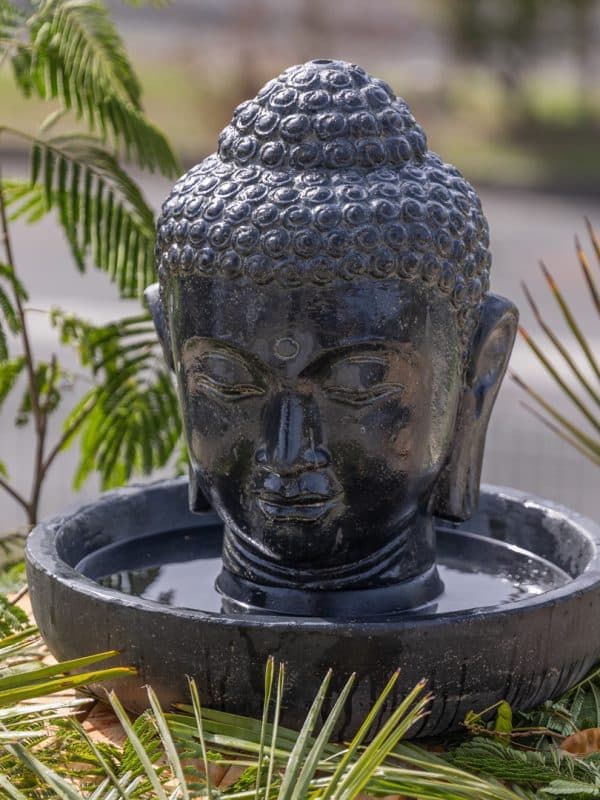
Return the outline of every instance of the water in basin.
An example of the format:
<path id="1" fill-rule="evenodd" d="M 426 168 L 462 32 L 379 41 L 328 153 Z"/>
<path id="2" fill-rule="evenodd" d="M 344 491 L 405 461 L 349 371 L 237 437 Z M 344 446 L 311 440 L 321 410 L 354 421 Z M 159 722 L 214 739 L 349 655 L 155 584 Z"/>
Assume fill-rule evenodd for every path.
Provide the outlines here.
<path id="1" fill-rule="evenodd" d="M 214 583 L 221 569 L 222 525 L 216 524 L 198 529 L 190 529 L 162 532 L 150 536 L 138 537 L 97 550 L 78 565 L 77 569 L 103 586 L 170 606 L 220 613 L 222 596 L 215 590 Z M 479 608 L 501 606 L 555 589 L 569 582 L 571 577 L 556 565 L 526 550 L 477 534 L 440 527 L 437 536 L 438 569 L 445 587 L 444 593 L 424 609 L 428 613 L 445 613 Z"/>

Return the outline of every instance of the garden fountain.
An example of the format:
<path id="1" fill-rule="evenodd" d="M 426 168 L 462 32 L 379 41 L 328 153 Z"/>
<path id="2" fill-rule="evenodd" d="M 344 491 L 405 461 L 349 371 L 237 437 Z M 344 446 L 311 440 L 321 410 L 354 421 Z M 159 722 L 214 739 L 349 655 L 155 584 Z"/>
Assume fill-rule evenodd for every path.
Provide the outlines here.
<path id="1" fill-rule="evenodd" d="M 38 526 L 28 541 L 27 563 L 34 615 L 51 650 L 61 659 L 116 647 L 124 662 L 137 664 L 140 676 L 118 684 L 121 699 L 133 710 L 146 706 L 145 682 L 152 684 L 164 704 L 187 700 L 186 675 L 195 676 L 204 704 L 236 713 L 261 715 L 264 665 L 269 654 L 288 665 L 285 723 L 298 724 L 329 666 L 340 687 L 350 671 L 357 671 L 356 690 L 337 734 L 349 735 L 397 667 L 402 673 L 389 706 L 424 676 L 435 696 L 429 717 L 415 735 L 455 728 L 469 709 L 482 709 L 504 698 L 522 709 L 559 694 L 584 675 L 600 656 L 600 529 L 573 512 L 511 490 L 478 487 L 487 425 L 516 334 L 517 312 L 512 302 L 489 293 L 489 233 L 478 196 L 458 171 L 427 150 L 425 135 L 405 104 L 387 85 L 353 64 L 322 60 L 290 68 L 240 107 L 220 137 L 218 151 L 179 179 L 163 207 L 157 234 L 158 283 L 146 293 L 167 362 L 176 374 L 190 460 L 190 477 L 107 493 L 91 504 Z"/>

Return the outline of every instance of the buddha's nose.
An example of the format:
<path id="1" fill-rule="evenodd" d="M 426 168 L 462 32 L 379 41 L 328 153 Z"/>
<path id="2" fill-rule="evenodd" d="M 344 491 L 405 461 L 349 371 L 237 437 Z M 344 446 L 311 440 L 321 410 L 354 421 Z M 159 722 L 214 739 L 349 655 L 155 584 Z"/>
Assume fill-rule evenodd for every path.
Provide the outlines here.
<path id="1" fill-rule="evenodd" d="M 291 475 L 311 469 L 326 467 L 330 462 L 329 454 L 323 443 L 322 428 L 318 406 L 312 398 L 289 392 L 284 392 L 277 395 L 265 410 L 264 433 L 263 443 L 256 450 L 256 463 L 281 475 Z"/>

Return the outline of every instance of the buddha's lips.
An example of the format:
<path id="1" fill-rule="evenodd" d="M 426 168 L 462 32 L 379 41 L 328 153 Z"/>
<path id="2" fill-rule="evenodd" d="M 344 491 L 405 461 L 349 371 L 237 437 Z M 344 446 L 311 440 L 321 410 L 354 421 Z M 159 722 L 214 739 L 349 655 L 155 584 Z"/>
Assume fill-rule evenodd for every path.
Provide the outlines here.
<path id="1" fill-rule="evenodd" d="M 275 522 L 289 522 L 293 521 L 310 522 L 318 520 L 330 511 L 342 494 L 328 495 L 322 495 L 311 493 L 301 493 L 291 496 L 285 496 L 273 493 L 258 492 L 258 505 L 265 515 Z"/>

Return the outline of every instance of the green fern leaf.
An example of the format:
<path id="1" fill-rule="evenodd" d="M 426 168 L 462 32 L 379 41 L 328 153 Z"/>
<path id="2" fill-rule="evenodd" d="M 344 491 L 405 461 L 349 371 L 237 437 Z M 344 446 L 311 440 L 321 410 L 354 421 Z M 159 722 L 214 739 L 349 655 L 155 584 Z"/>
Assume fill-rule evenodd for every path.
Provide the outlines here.
<path id="1" fill-rule="evenodd" d="M 574 800 L 583 800 L 583 798 L 598 798 L 600 790 L 600 784 L 596 783 L 584 783 L 576 781 L 555 780 L 540 791 L 544 796 L 557 797 L 561 800 L 565 800 L 568 796 Z"/>
<path id="2" fill-rule="evenodd" d="M 8 349 L 6 333 L 5 327 L 13 334 L 19 333 L 21 329 L 21 321 L 11 295 L 16 296 L 22 300 L 27 299 L 27 294 L 24 288 L 15 275 L 13 270 L 7 265 L 0 262 L 0 362 L 8 358 Z M 3 282 L 9 285 L 9 291 L 4 287 Z"/>
<path id="3" fill-rule="evenodd" d="M 20 35 L 25 18 L 24 11 L 7 0 L 0 0 L 0 55 L 10 52 L 16 54 L 21 43 Z"/>
<path id="4" fill-rule="evenodd" d="M 14 386 L 19 376 L 25 367 L 25 358 L 22 356 L 16 358 L 0 362 L 0 410 L 6 398 Z"/>
<path id="5" fill-rule="evenodd" d="M 59 387 L 59 382 L 62 372 L 55 361 L 48 362 L 38 361 L 35 376 L 38 395 L 38 401 L 43 412 L 47 414 L 54 412 L 59 405 L 62 397 Z M 29 421 L 32 411 L 31 393 L 28 386 L 24 392 L 17 413 L 16 424 L 20 426 L 26 425 Z"/>
<path id="6" fill-rule="evenodd" d="M 43 140 L 34 138 L 31 156 L 31 185 L 15 182 L 4 182 L 4 188 L 7 202 L 14 218 L 23 217 L 31 223 L 50 210 L 56 210 L 76 263 L 81 271 L 85 270 L 87 257 L 91 258 L 96 267 L 108 273 L 113 281 L 117 282 L 122 296 L 140 296 L 144 288 L 154 280 L 154 243 L 155 237 L 154 216 L 137 185 L 120 166 L 115 158 L 101 147 L 99 140 L 89 136 L 62 136 Z"/>
<path id="7" fill-rule="evenodd" d="M 596 780 L 597 770 L 585 760 L 578 760 L 561 754 L 555 749 L 544 751 L 535 751 L 519 750 L 486 738 L 478 737 L 463 743 L 449 755 L 453 764 L 463 769 L 495 777 L 501 780 L 513 782 L 526 786 L 550 784 L 554 781 L 578 782 L 582 787 Z"/>
<path id="8" fill-rule="evenodd" d="M 147 314 L 131 317 L 109 325 L 96 327 L 74 316 L 53 311 L 52 322 L 59 329 L 61 340 L 76 347 L 81 360 L 97 378 L 98 384 L 75 407 L 65 422 L 65 429 L 69 430 L 77 419 L 86 416 L 80 428 L 80 460 L 75 477 L 75 486 L 79 487 L 95 470 L 99 473 L 103 488 L 111 488 L 123 484 L 135 474 L 147 474 L 168 462 L 178 449 L 181 435 L 181 421 L 176 393 L 170 376 L 163 363 L 150 318 Z M 66 448 L 73 441 L 72 437 L 64 443 Z"/>
<path id="9" fill-rule="evenodd" d="M 25 93 L 35 92 L 45 100 L 58 99 L 64 109 L 72 110 L 78 118 L 84 119 L 91 130 L 98 132 L 104 141 L 111 140 L 120 151 L 137 162 L 143 168 L 156 169 L 174 178 L 180 171 L 176 158 L 163 134 L 145 118 L 141 108 L 140 87 L 121 40 L 105 6 L 95 0 L 45 0 L 28 21 L 30 54 L 21 46 L 13 60 L 15 78 Z"/>
<path id="10" fill-rule="evenodd" d="M 0 638 L 0 653 L 2 649 L 3 639 L 26 630 L 29 628 L 30 623 L 25 612 L 17 606 L 13 605 L 2 595 L 0 595 Z"/>
<path id="11" fill-rule="evenodd" d="M 81 441 L 83 457 L 77 476 L 78 486 L 95 470 L 99 471 L 103 489 L 112 488 L 131 478 L 133 474 L 149 474 L 155 469 L 165 465 L 177 446 L 181 433 L 180 415 L 164 417 L 160 396 L 165 390 L 174 395 L 173 386 L 166 387 L 166 382 L 159 375 L 143 374 L 133 378 L 129 378 L 113 397 L 104 389 L 99 390 L 95 399 L 96 406 L 85 422 Z"/>

